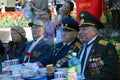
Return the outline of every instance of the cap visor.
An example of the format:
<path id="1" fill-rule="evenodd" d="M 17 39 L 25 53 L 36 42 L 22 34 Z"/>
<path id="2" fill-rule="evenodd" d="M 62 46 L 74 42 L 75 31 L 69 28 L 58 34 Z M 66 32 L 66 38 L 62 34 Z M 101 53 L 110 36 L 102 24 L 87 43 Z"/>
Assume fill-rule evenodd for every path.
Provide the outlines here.
<path id="1" fill-rule="evenodd" d="M 31 23 L 28 23 L 28 26 L 32 27 L 33 25 L 32 21 Z"/>
<path id="2" fill-rule="evenodd" d="M 62 31 L 67 32 L 74 31 L 66 28 L 62 28 Z"/>

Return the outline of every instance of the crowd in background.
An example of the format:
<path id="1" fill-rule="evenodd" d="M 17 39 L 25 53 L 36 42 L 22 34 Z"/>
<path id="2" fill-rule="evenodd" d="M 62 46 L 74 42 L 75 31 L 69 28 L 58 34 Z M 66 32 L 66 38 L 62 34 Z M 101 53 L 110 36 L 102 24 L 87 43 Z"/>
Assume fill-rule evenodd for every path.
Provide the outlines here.
<path id="1" fill-rule="evenodd" d="M 34 30 L 33 27 L 37 25 L 32 24 L 34 25 L 32 28 L 33 41 L 32 42 L 28 42 L 27 37 L 26 39 L 26 34 L 25 29 L 18 25 L 12 26 L 10 33 L 11 31 L 11 36 L 12 40 L 4 46 L 4 43 L 1 42 L 1 51 L 2 61 L 14 59 L 20 59 L 26 51 L 26 50 L 30 53 L 34 53 L 34 50 L 32 47 L 33 51 L 28 49 L 27 47 L 29 44 L 29 49 L 31 44 L 32 45 L 34 45 L 29 43 L 32 43 L 34 40 L 36 35 L 38 35 L 38 38 L 36 40 L 38 39 L 38 43 L 37 41 L 36 46 L 41 40 L 41 38 L 46 38 L 42 41 L 46 46 L 50 45 L 53 50 L 53 47 L 55 47 L 55 44 L 61 42 L 62 42 L 62 36 L 61 38 L 62 33 L 61 33 L 63 25 L 62 24 L 62 20 L 65 18 L 74 18 L 71 15 L 71 11 L 75 10 L 74 9 L 74 6 L 75 4 L 69 0 L 64 2 L 62 1 L 60 1 L 56 2 L 56 6 L 55 3 L 53 1 L 43 0 L 45 1 L 40 0 L 36 1 L 37 0 L 31 0 L 29 5 L 31 6 L 31 10 L 33 10 L 33 12 L 34 16 L 31 18 L 31 22 L 33 22 L 41 20 L 42 21 L 44 25 L 42 25 L 43 26 L 44 26 L 45 31 L 43 30 L 45 32 L 41 32 L 41 29 L 40 32 L 42 34 L 37 33 L 36 27 Z M 23 6 L 21 0 L 15 0 L 15 11 L 23 11 L 25 7 L 27 2 L 29 2 L 29 0 L 28 1 L 24 1 L 24 7 L 21 6 Z M 44 53 L 48 52 L 46 51 L 52 52 L 55 50 L 50 51 L 42 46 L 40 46 L 44 48 L 46 52 L 42 52 Z M 36 24 L 41 26 L 41 25 L 41 24 L 38 23 Z M 36 53 L 36 48 L 35 50 L 35 55 Z M 41 1 L 39 4 L 38 1 Z M 55 42 L 55 38 L 56 36 L 56 40 Z M 38 47 L 38 51 L 39 53 L 39 49 Z M 25 53 L 28 55 L 30 54 Z M 3 2 L 2 5 L 4 5 Z M 28 25 L 31 26 L 31 24 Z M 44 41 L 45 39 L 45 43 Z M 46 41 L 47 39 L 48 41 Z M 36 59 L 35 61 L 37 61 Z M 39 37 L 40 36 L 42 37 Z M 49 42 L 49 45 L 48 43 Z"/>

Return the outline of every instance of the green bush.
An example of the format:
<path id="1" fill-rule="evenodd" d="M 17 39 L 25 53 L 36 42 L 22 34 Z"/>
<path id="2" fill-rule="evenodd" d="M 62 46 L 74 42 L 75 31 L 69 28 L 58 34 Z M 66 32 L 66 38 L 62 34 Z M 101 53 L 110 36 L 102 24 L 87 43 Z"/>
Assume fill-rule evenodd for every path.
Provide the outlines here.
<path id="1" fill-rule="evenodd" d="M 116 48 L 118 54 L 120 57 L 120 48 Z"/>

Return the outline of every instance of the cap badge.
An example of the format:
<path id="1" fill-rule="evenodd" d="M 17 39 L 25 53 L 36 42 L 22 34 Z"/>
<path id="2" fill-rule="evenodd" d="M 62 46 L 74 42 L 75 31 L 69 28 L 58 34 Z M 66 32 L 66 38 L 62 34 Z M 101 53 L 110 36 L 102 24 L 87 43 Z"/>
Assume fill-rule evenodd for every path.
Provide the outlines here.
<path id="1" fill-rule="evenodd" d="M 65 24 L 65 27 L 69 26 L 67 25 L 69 24 Z"/>
<path id="2" fill-rule="evenodd" d="M 82 14 L 79 16 L 83 17 L 86 15 Z"/>
<path id="3" fill-rule="evenodd" d="M 83 24 L 84 23 L 84 19 L 81 19 L 80 24 Z"/>

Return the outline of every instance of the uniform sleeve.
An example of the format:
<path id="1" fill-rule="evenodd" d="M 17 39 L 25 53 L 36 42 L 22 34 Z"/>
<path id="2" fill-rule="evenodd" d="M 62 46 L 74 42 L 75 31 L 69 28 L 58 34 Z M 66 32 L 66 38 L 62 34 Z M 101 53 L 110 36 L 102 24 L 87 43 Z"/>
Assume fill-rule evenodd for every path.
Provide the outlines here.
<path id="1" fill-rule="evenodd" d="M 43 48 L 42 53 L 43 53 L 45 54 L 41 57 L 40 57 L 38 61 L 44 65 L 45 67 L 48 63 L 49 65 L 51 60 L 52 60 L 53 52 L 54 49 L 53 48 L 51 45 L 45 44 L 47 45 L 43 45 L 45 46 L 41 48 Z"/>

